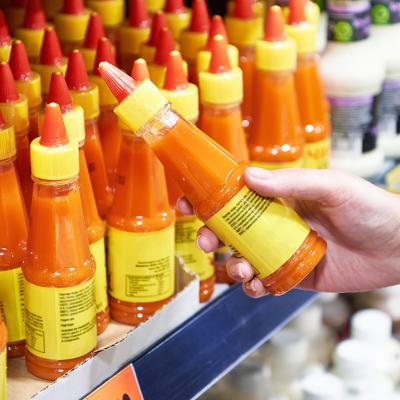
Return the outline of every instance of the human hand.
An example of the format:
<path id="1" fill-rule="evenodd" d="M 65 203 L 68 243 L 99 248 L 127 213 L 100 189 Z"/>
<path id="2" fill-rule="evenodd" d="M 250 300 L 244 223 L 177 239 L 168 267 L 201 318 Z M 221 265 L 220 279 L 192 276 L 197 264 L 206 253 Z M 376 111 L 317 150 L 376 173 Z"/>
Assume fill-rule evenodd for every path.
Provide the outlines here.
<path id="1" fill-rule="evenodd" d="M 299 214 L 327 243 L 327 251 L 326 255 L 312 273 L 301 282 L 300 287 L 311 290 L 341 292 L 364 291 L 400 283 L 400 197 L 384 190 L 360 178 L 335 170 L 292 169 L 269 171 L 257 168 L 246 168 L 245 179 L 247 186 L 263 196 L 281 198 Z M 254 270 L 244 258 L 231 258 L 227 264 L 227 272 L 235 280 L 243 283 L 244 290 L 250 297 L 259 297 L 267 293 L 261 281 L 254 276 Z M 212 252 L 222 245 L 214 234 L 207 227 L 199 229 L 197 243 L 205 252 Z M 179 211 L 187 214 L 194 213 L 190 205 L 185 198 L 178 200 Z"/>

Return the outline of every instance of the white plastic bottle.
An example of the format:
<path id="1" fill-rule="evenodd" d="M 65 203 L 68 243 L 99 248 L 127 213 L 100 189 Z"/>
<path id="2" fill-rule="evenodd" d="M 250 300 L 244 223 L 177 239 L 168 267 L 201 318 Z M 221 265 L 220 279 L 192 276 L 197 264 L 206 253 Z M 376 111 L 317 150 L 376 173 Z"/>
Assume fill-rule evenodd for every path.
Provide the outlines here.
<path id="1" fill-rule="evenodd" d="M 329 0 L 328 5 L 328 42 L 326 51 L 321 60 L 321 70 L 325 88 L 331 108 L 332 136 L 332 144 L 331 167 L 343 169 L 363 177 L 371 177 L 378 173 L 383 166 L 384 158 L 383 152 L 377 148 L 377 129 L 379 105 L 379 97 L 384 79 L 385 69 L 383 61 L 377 48 L 369 37 L 370 23 L 370 3 L 366 0 Z"/>
<path id="2" fill-rule="evenodd" d="M 345 395 L 344 386 L 341 380 L 337 377 L 331 373 L 319 372 L 307 376 L 302 380 L 301 384 L 303 396 L 303 400 L 343 400 Z"/>
<path id="3" fill-rule="evenodd" d="M 372 0 L 371 15 L 372 19 L 371 36 L 375 44 L 376 48 L 380 50 L 386 69 L 380 105 L 380 114 L 378 126 L 379 134 L 379 139 L 378 144 L 388 158 L 400 158 L 400 51 L 396 51 L 393 46 L 400 43 L 400 0 Z"/>

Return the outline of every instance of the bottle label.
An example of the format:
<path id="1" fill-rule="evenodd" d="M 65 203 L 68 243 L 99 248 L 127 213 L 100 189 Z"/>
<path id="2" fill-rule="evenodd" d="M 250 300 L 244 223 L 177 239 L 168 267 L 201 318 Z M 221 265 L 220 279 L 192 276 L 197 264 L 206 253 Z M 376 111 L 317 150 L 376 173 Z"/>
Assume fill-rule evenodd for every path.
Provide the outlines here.
<path id="1" fill-rule="evenodd" d="M 369 37 L 371 20 L 370 13 L 370 7 L 369 3 L 363 3 L 359 4 L 350 2 L 346 2 L 346 6 L 341 6 L 332 4 L 328 4 L 328 12 L 329 16 L 328 27 L 328 41 L 349 42 L 362 40 Z"/>
<path id="2" fill-rule="evenodd" d="M 25 339 L 25 321 L 24 298 L 24 280 L 22 271 L 20 267 L 8 270 L 0 271 L 0 310 L 2 318 L 6 325 L 8 333 L 8 341 L 9 343 L 21 341 Z"/>
<path id="3" fill-rule="evenodd" d="M 348 98 L 328 97 L 331 108 L 332 138 L 332 155 L 336 158 L 346 158 L 359 156 L 376 148 L 377 132 L 377 125 L 378 121 L 380 96 L 365 96 L 363 97 L 354 97 Z"/>
<path id="4" fill-rule="evenodd" d="M 383 85 L 383 89 L 381 94 L 380 109 L 380 113 L 378 126 L 379 136 L 392 137 L 400 133 L 400 80 L 386 80 Z"/>
<path id="5" fill-rule="evenodd" d="M 95 281 L 95 294 L 96 312 L 99 313 L 104 311 L 108 307 L 107 286 L 107 276 L 105 254 L 105 245 L 104 238 L 102 238 L 95 242 L 90 245 L 90 251 L 95 260 L 96 264 Z"/>
<path id="6" fill-rule="evenodd" d="M 384 25 L 396 23 L 400 22 L 400 4 L 399 0 L 372 0 L 371 5 L 372 3 L 371 15 L 372 19 L 372 23 L 378 25 Z"/>
<path id="7" fill-rule="evenodd" d="M 254 268 L 256 275 L 262 279 L 270 275 L 280 268 L 299 249 L 310 232 L 310 227 L 290 208 L 285 206 L 278 199 L 266 198 L 261 196 L 244 186 L 224 207 L 206 222 L 207 227 L 214 231 L 221 241 L 235 249 L 237 253 L 246 258 Z"/>
<path id="8" fill-rule="evenodd" d="M 175 290 L 175 239 L 174 224 L 169 227 L 155 232 L 128 232 L 109 227 L 109 260 L 108 264 L 110 276 L 110 296 L 123 301 L 135 303 L 146 303 L 164 300 L 173 295 Z"/>
<path id="9" fill-rule="evenodd" d="M 324 169 L 328 168 L 329 159 L 330 155 L 330 137 L 322 140 L 308 143 L 305 144 L 303 152 L 303 168 L 311 168 Z"/>
<path id="10" fill-rule="evenodd" d="M 288 162 L 267 163 L 265 162 L 253 162 L 255 161 L 250 162 L 251 166 L 270 170 L 280 169 L 295 168 L 299 168 L 303 167 L 303 161 L 304 160 L 300 159 L 299 160 Z"/>
<path id="11" fill-rule="evenodd" d="M 96 315 L 94 295 L 94 278 L 77 286 L 58 288 L 51 288 L 38 286 L 25 280 L 26 338 L 27 349 L 34 355 L 43 358 L 53 360 L 67 360 L 83 356 L 92 351 L 96 346 Z"/>
<path id="12" fill-rule="evenodd" d="M 198 248 L 196 243 L 197 231 L 205 224 L 195 216 L 181 216 L 177 218 L 175 230 L 175 241 L 176 255 L 182 258 L 186 267 L 199 276 L 200 280 L 204 280 L 209 278 L 214 275 L 214 269 L 207 254 Z"/>
<path id="13" fill-rule="evenodd" d="M 233 253 L 232 249 L 230 248 L 231 247 L 226 246 L 219 248 L 214 254 L 213 259 L 215 264 L 221 265 L 225 265 L 228 260 L 232 257 Z"/>
<path id="14" fill-rule="evenodd" d="M 8 397 L 6 396 L 7 390 L 7 360 L 6 351 L 4 348 L 4 350 L 0 352 L 0 399 L 4 399 L 4 400 Z"/>

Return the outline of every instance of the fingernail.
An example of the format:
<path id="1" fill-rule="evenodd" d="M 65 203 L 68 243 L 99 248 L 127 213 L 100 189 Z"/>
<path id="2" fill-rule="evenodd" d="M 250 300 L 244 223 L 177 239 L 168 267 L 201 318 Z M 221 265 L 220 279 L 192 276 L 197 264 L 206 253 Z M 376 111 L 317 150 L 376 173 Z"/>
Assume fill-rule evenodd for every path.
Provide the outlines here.
<path id="1" fill-rule="evenodd" d="M 229 266 L 230 274 L 237 279 L 244 279 L 245 277 L 244 271 L 244 267 L 243 263 L 239 263 L 234 265 Z"/>
<path id="2" fill-rule="evenodd" d="M 208 251 L 208 241 L 203 235 L 199 234 L 196 241 L 197 247 L 204 251 Z"/>
<path id="3" fill-rule="evenodd" d="M 255 178 L 259 179 L 268 180 L 272 178 L 272 173 L 269 171 L 265 169 L 252 167 L 248 167 L 246 171 L 249 175 Z"/>
<path id="4" fill-rule="evenodd" d="M 251 281 L 247 283 L 246 284 L 246 289 L 253 292 L 256 292 L 256 285 L 254 280 Z"/>

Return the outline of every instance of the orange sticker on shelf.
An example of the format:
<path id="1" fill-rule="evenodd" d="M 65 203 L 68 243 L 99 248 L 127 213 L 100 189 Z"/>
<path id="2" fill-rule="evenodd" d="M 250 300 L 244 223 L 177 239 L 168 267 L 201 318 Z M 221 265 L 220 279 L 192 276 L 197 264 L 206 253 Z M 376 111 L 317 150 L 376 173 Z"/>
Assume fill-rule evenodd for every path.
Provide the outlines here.
<path id="1" fill-rule="evenodd" d="M 129 365 L 114 376 L 93 392 L 84 398 L 88 400 L 144 400 L 134 369 L 132 365 Z"/>

